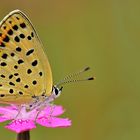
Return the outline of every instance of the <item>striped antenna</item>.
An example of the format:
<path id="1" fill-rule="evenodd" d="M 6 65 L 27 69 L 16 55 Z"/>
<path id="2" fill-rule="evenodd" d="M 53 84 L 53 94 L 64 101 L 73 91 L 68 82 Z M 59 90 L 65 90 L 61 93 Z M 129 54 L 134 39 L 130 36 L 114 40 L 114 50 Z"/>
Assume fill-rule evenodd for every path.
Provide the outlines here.
<path id="1" fill-rule="evenodd" d="M 71 78 L 79 76 L 80 74 L 89 70 L 90 70 L 90 67 L 87 67 L 85 68 L 80 71 L 70 74 L 63 78 L 60 82 L 68 79 L 72 79 Z"/>
<path id="2" fill-rule="evenodd" d="M 57 86 L 64 85 L 62 84 L 72 83 L 84 81 L 93 80 L 95 79 L 95 77 L 91 77 L 84 79 L 74 79 L 72 78 L 77 77 L 83 73 L 91 69 L 89 68 L 91 67 L 87 67 L 78 72 L 68 75 L 67 76 L 62 79 L 64 80 L 62 80 L 57 84 L 55 85 Z"/>

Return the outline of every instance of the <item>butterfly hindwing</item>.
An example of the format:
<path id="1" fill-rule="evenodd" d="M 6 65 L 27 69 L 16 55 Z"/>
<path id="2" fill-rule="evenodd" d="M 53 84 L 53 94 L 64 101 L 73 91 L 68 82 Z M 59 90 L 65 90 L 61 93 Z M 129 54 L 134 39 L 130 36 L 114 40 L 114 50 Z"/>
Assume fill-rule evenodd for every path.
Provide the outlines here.
<path id="1" fill-rule="evenodd" d="M 18 10 L 14 10 L 16 11 L 13 11 L 3 19 L 0 25 L 0 102 L 3 103 L 11 103 L 20 104 L 30 102 L 34 96 L 40 96 L 45 90 L 45 92 L 48 97 L 51 93 L 52 85 L 52 76 L 50 66 L 47 58 L 43 50 L 41 41 L 40 41 L 36 32 L 28 18 L 25 15 L 25 14 Z"/>

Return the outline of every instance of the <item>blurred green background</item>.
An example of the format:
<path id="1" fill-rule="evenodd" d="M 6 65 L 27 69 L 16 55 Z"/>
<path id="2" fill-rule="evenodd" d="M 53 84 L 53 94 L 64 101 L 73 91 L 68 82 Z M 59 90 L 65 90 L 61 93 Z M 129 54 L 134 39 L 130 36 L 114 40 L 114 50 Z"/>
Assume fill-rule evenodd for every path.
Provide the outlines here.
<path id="1" fill-rule="evenodd" d="M 140 57 L 140 1 L 136 0 L 79 0 L 41 0 L 37 1 L 33 0 L 28 1 L 22 0 L 5 0 L 1 2 L 0 18 L 2 18 L 12 10 L 19 9 L 25 12 L 31 20 L 39 34 L 42 41 L 46 47 L 46 51 L 52 67 L 54 83 L 58 81 L 69 73 L 79 70 L 85 66 L 89 66 L 93 69 L 89 73 L 89 75 L 95 75 L 97 80 L 93 81 L 85 82 L 65 86 L 63 93 L 60 98 L 55 101 L 56 104 L 63 105 L 66 109 L 64 116 L 70 118 L 73 122 L 71 128 L 57 128 L 55 129 L 38 126 L 38 128 L 31 131 L 31 140 L 37 140 L 41 139 L 50 140 L 125 140 L 140 140 L 140 110 L 139 112 L 140 104 L 140 64 L 139 66 Z M 13 140 L 16 134 L 3 128 L 5 123 L 0 125 L 0 139 L 9 140 Z"/>

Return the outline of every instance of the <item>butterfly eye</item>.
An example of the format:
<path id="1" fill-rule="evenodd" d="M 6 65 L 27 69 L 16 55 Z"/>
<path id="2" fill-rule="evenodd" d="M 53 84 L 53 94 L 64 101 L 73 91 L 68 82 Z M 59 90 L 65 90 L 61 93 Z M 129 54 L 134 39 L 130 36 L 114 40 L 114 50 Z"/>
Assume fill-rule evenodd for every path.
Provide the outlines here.
<path id="1" fill-rule="evenodd" d="M 53 91 L 52 91 L 55 97 L 58 97 L 59 96 L 61 92 L 63 87 L 62 86 L 59 90 L 59 88 L 54 86 L 53 89 Z"/>
<path id="2" fill-rule="evenodd" d="M 55 91 L 55 95 L 58 95 L 59 92 L 57 88 L 56 87 L 54 93 Z"/>

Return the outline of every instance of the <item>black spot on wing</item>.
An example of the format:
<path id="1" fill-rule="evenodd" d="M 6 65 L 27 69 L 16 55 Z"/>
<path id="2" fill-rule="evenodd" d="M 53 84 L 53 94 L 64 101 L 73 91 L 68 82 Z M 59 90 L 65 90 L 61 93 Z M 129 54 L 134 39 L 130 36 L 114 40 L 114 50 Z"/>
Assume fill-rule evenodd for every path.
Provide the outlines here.
<path id="1" fill-rule="evenodd" d="M 22 79 L 18 78 L 17 77 L 16 82 L 20 82 L 21 80 Z"/>
<path id="2" fill-rule="evenodd" d="M 10 40 L 8 36 L 4 36 L 6 37 L 2 40 L 5 42 L 9 42 L 9 40 Z"/>
<path id="3" fill-rule="evenodd" d="M 0 76 L 3 78 L 5 78 L 5 75 L 1 74 Z"/>
<path id="4" fill-rule="evenodd" d="M 6 66 L 8 65 L 4 62 L 1 62 L 1 66 Z"/>
<path id="5" fill-rule="evenodd" d="M 17 42 L 20 42 L 20 40 L 18 36 L 15 36 L 14 40 Z"/>
<path id="6" fill-rule="evenodd" d="M 34 49 L 29 49 L 31 50 L 27 51 L 26 56 L 27 56 L 31 55 L 34 51 Z"/>
<path id="7" fill-rule="evenodd" d="M 18 20 L 21 18 L 17 17 L 15 18 Z"/>
<path id="8" fill-rule="evenodd" d="M 29 68 L 27 71 L 28 74 L 31 74 L 32 72 L 31 68 L 30 70 Z"/>
<path id="9" fill-rule="evenodd" d="M 24 22 L 20 24 L 21 29 L 22 28 L 26 28 L 26 24 Z"/>
<path id="10" fill-rule="evenodd" d="M 20 75 L 18 73 L 14 73 L 15 77 L 16 76 Z"/>
<path id="11" fill-rule="evenodd" d="M 15 86 L 16 85 L 12 82 L 9 82 L 9 85 Z"/>
<path id="12" fill-rule="evenodd" d="M 6 26 L 3 26 L 3 29 L 6 29 Z"/>
<path id="13" fill-rule="evenodd" d="M 4 59 L 6 59 L 8 56 L 5 52 L 1 57 Z"/>
<path id="14" fill-rule="evenodd" d="M 4 97 L 6 95 L 4 94 L 0 94 L 0 97 Z"/>
<path id="15" fill-rule="evenodd" d="M 32 32 L 31 31 L 31 36 L 34 37 L 34 33 Z"/>
<path id="16" fill-rule="evenodd" d="M 36 85 L 37 83 L 37 81 L 35 79 L 32 83 L 34 84 L 32 85 Z"/>
<path id="17" fill-rule="evenodd" d="M 11 75 L 13 74 L 9 75 L 9 79 L 12 79 L 13 75 Z"/>
<path id="18" fill-rule="evenodd" d="M 22 49 L 19 47 L 18 48 L 17 46 L 16 51 L 21 52 Z"/>
<path id="19" fill-rule="evenodd" d="M 21 64 L 25 62 L 21 59 L 19 59 L 18 62 L 18 64 Z"/>
<path id="20" fill-rule="evenodd" d="M 18 35 L 20 36 L 20 38 L 24 39 L 25 37 L 25 35 L 23 34 Z"/>
<path id="21" fill-rule="evenodd" d="M 18 66 L 16 65 L 13 67 L 16 69 L 18 69 Z"/>
<path id="22" fill-rule="evenodd" d="M 26 85 L 25 84 L 24 88 L 28 88 L 30 86 Z"/>
<path id="23" fill-rule="evenodd" d="M 39 72 L 39 75 L 42 76 L 44 74 L 41 72 Z"/>
<path id="24" fill-rule="evenodd" d="M 7 32 L 9 35 L 13 35 L 13 31 L 11 29 Z"/>
<path id="25" fill-rule="evenodd" d="M 19 94 L 22 95 L 23 95 L 23 92 L 19 91 Z"/>
<path id="26" fill-rule="evenodd" d="M 12 94 L 14 91 L 13 89 L 10 89 L 9 92 L 10 93 Z"/>
<path id="27" fill-rule="evenodd" d="M 1 47 L 5 47 L 5 45 L 2 41 L 0 44 Z"/>
<path id="28" fill-rule="evenodd" d="M 12 27 L 14 30 L 18 30 L 18 27 L 19 26 L 15 25 Z"/>
<path id="29" fill-rule="evenodd" d="M 16 55 L 13 53 L 10 54 L 12 57 Z"/>
<path id="30" fill-rule="evenodd" d="M 39 61 L 35 60 L 32 62 L 32 66 L 36 66 L 38 62 Z"/>
<path id="31" fill-rule="evenodd" d="M 31 36 L 28 36 L 27 39 L 30 40 L 32 39 Z"/>

